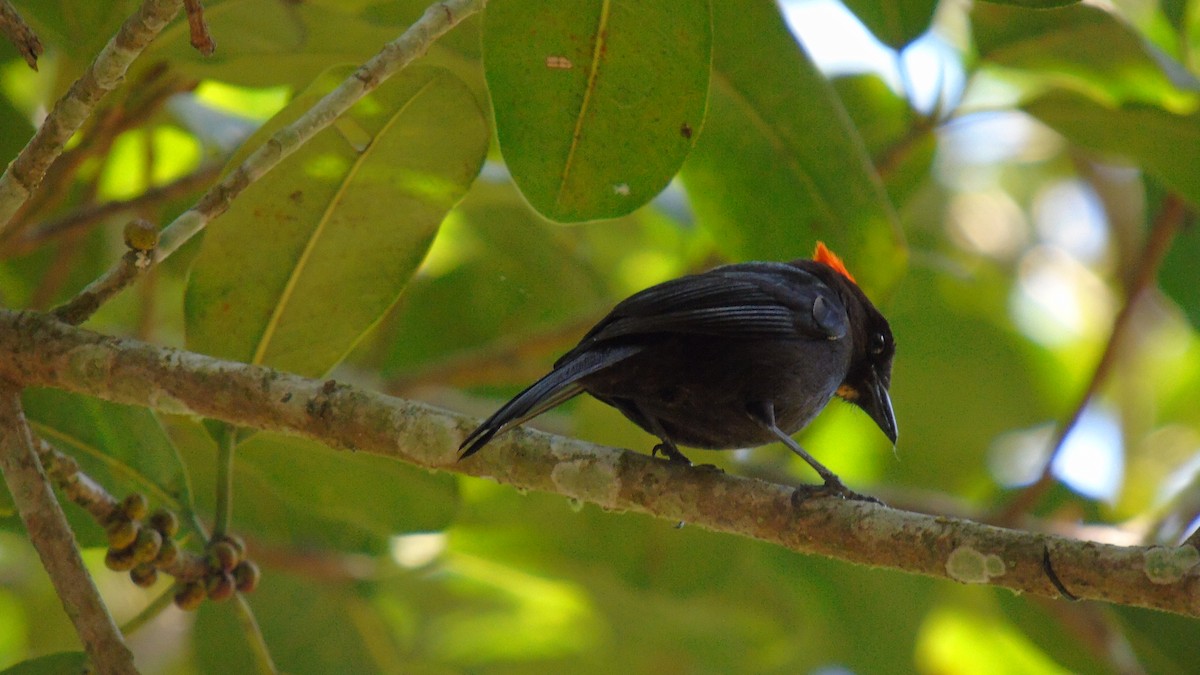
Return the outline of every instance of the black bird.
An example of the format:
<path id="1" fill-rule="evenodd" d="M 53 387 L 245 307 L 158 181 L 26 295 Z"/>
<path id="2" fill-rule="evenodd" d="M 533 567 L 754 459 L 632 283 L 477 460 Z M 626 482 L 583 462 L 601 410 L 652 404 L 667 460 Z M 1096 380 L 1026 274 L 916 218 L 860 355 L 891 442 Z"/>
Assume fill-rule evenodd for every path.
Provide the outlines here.
<path id="1" fill-rule="evenodd" d="M 836 395 L 864 409 L 894 444 L 898 431 L 888 391 L 895 345 L 887 320 L 877 311 L 836 256 L 819 243 L 813 260 L 735 263 L 659 284 L 625 299 L 585 335 L 579 344 L 556 361 L 553 370 L 506 403 L 462 441 L 462 459 L 475 453 L 506 428 L 523 423 L 585 391 L 620 411 L 637 425 L 661 440 L 651 454 L 661 452 L 671 460 L 688 462 L 675 444 L 708 449 L 734 449 L 781 441 L 813 467 L 831 490 L 848 493 L 837 476 L 806 452 L 790 435 L 802 428 Z"/>

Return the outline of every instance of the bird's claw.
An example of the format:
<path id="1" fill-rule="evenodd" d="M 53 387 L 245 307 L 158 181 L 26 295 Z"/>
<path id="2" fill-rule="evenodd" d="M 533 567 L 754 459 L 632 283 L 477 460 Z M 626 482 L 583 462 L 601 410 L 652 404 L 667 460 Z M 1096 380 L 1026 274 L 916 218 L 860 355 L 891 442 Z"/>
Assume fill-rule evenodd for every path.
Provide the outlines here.
<path id="1" fill-rule="evenodd" d="M 651 453 L 652 457 L 656 457 L 660 453 L 671 462 L 681 462 L 690 466 L 692 465 L 691 461 L 673 446 L 665 443 L 659 443 L 653 447 Z"/>
<path id="2" fill-rule="evenodd" d="M 851 490 L 838 480 L 827 480 L 823 485 L 806 485 L 795 488 L 791 497 L 792 504 L 795 508 L 812 497 L 836 497 L 847 500 L 868 502 L 883 506 L 887 506 L 880 500 L 872 496 L 859 493 Z"/>

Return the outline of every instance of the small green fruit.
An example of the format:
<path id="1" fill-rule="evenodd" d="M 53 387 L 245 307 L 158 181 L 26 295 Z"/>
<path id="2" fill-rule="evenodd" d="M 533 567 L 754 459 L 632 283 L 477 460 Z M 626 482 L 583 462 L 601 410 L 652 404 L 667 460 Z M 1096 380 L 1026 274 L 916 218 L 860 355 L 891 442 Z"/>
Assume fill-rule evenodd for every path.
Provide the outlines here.
<path id="1" fill-rule="evenodd" d="M 227 572 L 220 572 L 207 577 L 207 595 L 209 599 L 218 602 L 226 600 L 233 596 L 236 587 L 232 575 Z"/>
<path id="2" fill-rule="evenodd" d="M 206 593 L 204 584 L 198 581 L 193 581 L 182 586 L 175 594 L 174 599 L 176 606 L 185 611 L 192 611 L 198 608 L 201 602 L 204 600 Z"/>
<path id="3" fill-rule="evenodd" d="M 175 536 L 179 530 L 179 521 L 177 517 L 173 512 L 162 508 L 158 508 L 150 515 L 149 522 L 150 526 L 161 533 L 165 539 Z"/>
<path id="4" fill-rule="evenodd" d="M 137 524 L 122 517 L 118 517 L 107 524 L 106 529 L 106 533 L 109 546 L 113 549 L 123 549 L 129 547 L 137 539 L 140 529 Z"/>
<path id="5" fill-rule="evenodd" d="M 118 549 L 109 549 L 106 553 L 105 560 L 105 564 L 110 570 L 122 572 L 131 570 L 137 563 L 132 547 Z"/>
<path id="6" fill-rule="evenodd" d="M 124 499 L 119 507 L 129 520 L 134 521 L 139 521 L 145 518 L 149 511 L 149 507 L 148 502 L 145 496 L 139 493 L 131 493 Z"/>
<path id="7" fill-rule="evenodd" d="M 245 593 L 252 592 L 257 586 L 261 577 L 261 572 L 257 565 L 251 561 L 247 560 L 243 560 L 234 568 L 232 574 L 238 591 Z"/>
<path id="8" fill-rule="evenodd" d="M 158 576 L 158 571 L 151 563 L 142 563 L 133 568 L 130 572 L 130 577 L 133 583 L 138 586 L 144 588 L 148 588 L 152 586 L 156 583 Z"/>
<path id="9" fill-rule="evenodd" d="M 133 550 L 137 563 L 146 563 L 153 562 L 157 557 L 163 542 L 163 537 L 157 530 L 150 528 L 142 528 L 139 533 L 133 546 Z"/>

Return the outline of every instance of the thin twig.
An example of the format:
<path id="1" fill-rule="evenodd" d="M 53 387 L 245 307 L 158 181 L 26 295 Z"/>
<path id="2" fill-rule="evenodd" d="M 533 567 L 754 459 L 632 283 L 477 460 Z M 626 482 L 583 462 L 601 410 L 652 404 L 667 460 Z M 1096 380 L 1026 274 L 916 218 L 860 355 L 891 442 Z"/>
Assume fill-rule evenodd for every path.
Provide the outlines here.
<path id="1" fill-rule="evenodd" d="M 256 665 L 260 673 L 264 675 L 275 675 L 278 671 L 252 609 L 244 596 L 239 592 L 235 597 L 236 607 L 238 608 L 237 617 L 243 628 L 243 633 L 254 655 Z"/>
<path id="2" fill-rule="evenodd" d="M 26 146 L 0 177 L 0 240 L 5 237 L 12 217 L 40 184 L 48 168 L 61 153 L 66 143 L 89 116 L 101 98 L 120 84 L 130 64 L 178 12 L 181 0 L 145 0 L 139 10 L 126 20 L 116 35 L 108 42 L 85 72 L 58 102 Z"/>
<path id="3" fill-rule="evenodd" d="M 232 516 L 234 465 L 238 441 L 236 428 L 230 425 L 224 425 L 218 445 L 216 494 L 215 499 L 215 522 L 213 532 L 213 537 L 219 537 L 229 533 Z"/>
<path id="4" fill-rule="evenodd" d="M 204 18 L 203 7 L 199 0 L 183 0 L 189 26 L 191 45 L 199 51 L 203 56 L 210 56 L 214 53 L 216 46 Z"/>
<path id="5" fill-rule="evenodd" d="M 1124 304 L 1114 319 L 1109 338 L 1088 382 L 1071 412 L 1058 427 L 1053 437 L 1051 446 L 1038 479 L 1015 496 L 993 520 L 999 524 L 1009 525 L 1034 508 L 1054 483 L 1053 465 L 1067 438 L 1104 382 L 1115 363 L 1135 309 L 1146 290 L 1153 285 L 1159 267 L 1182 224 L 1187 213 L 1187 207 L 1181 198 L 1173 194 L 1166 198 L 1153 223 L 1136 271 L 1129 281 Z"/>
<path id="6" fill-rule="evenodd" d="M 872 503 L 815 495 L 793 506 L 794 488 L 674 464 L 633 453 L 520 428 L 511 430 L 469 461 L 457 462 L 457 445 L 475 421 L 415 402 L 401 400 L 327 380 L 317 380 L 75 328 L 41 314 L 0 310 L 0 376 L 28 386 L 49 386 L 125 404 L 216 419 L 239 426 L 278 431 L 313 439 L 335 448 L 370 453 L 427 468 L 489 478 L 520 488 L 555 493 L 615 511 L 634 510 L 669 520 L 773 543 L 796 551 L 967 583 L 987 584 L 1045 597 L 1061 597 L 1042 566 L 1048 549 L 1060 583 L 1078 597 L 1200 616 L 1200 566 L 1195 549 L 1148 546 L 1122 546 L 994 527 L 960 519 L 907 512 Z"/>
<path id="7" fill-rule="evenodd" d="M 106 202 L 87 206 L 55 220 L 46 222 L 36 229 L 19 236 L 0 253 L 0 258 L 14 257 L 28 253 L 51 240 L 85 230 L 94 225 L 122 213 L 141 211 L 189 194 L 209 184 L 219 175 L 221 167 L 218 163 L 211 163 L 181 177 L 170 183 L 149 189 L 133 198 Z"/>
<path id="8" fill-rule="evenodd" d="M 43 52 L 43 46 L 39 39 L 18 13 L 8 0 L 0 0 L 0 30 L 13 44 L 33 71 L 38 71 L 37 59 Z"/>
<path id="9" fill-rule="evenodd" d="M 129 636 L 152 621 L 166 609 L 173 604 L 175 589 L 172 587 L 165 590 L 135 616 L 124 623 L 121 627 L 123 634 Z"/>
<path id="10" fill-rule="evenodd" d="M 0 469 L 34 546 L 93 664 L 100 673 L 136 673 L 133 658 L 84 565 L 74 536 L 39 461 L 35 443 L 22 409 L 17 388 L 0 386 Z"/>
<path id="11" fill-rule="evenodd" d="M 152 250 L 130 250 L 122 256 L 118 265 L 93 282 L 71 300 L 53 310 L 53 314 L 61 320 L 72 325 L 79 325 L 88 319 L 105 303 L 151 268 Z"/>

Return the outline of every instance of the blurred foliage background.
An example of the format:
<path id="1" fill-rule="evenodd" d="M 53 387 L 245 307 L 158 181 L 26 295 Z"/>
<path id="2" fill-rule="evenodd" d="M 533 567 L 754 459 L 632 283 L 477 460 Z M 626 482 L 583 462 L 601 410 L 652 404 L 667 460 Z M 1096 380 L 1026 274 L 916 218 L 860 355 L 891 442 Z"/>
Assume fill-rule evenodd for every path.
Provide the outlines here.
<path id="1" fill-rule="evenodd" d="M 566 149 L 600 4 L 497 1 L 240 197 L 225 216 L 88 322 L 92 329 L 348 381 L 482 416 L 541 373 L 616 301 L 647 285 L 729 261 L 806 257 L 820 238 L 841 255 L 891 322 L 899 346 L 891 391 L 901 432 L 895 451 L 860 412 L 834 403 L 800 441 L 850 485 L 901 508 L 987 519 L 1002 511 L 1043 472 L 1058 428 L 1079 404 L 1122 317 L 1113 360 L 1053 463 L 1051 489 L 1017 515 L 1020 526 L 1121 543 L 1180 543 L 1200 513 L 1200 405 L 1200 237 L 1187 212 L 1200 202 L 1200 80 L 1196 79 L 1200 10 L 1188 0 L 987 4 L 952 0 L 612 3 L 606 66 L 581 143 Z M 921 672 L 925 673 L 1194 672 L 1194 621 L 1130 608 L 1050 602 L 802 556 L 766 545 L 587 506 L 258 432 L 240 443 L 236 457 L 234 526 L 265 570 L 260 589 L 247 597 L 278 667 L 288 672 Z M 0 303 L 44 310 L 72 296 L 122 254 L 121 226 L 135 215 L 166 224 L 270 132 L 293 118 L 424 11 L 421 0 L 211 0 L 205 10 L 217 53 L 198 56 L 180 18 L 167 28 L 90 120 L 0 241 Z M 50 391 L 28 391 L 25 402 L 36 429 L 119 497 L 130 491 L 206 523 L 213 517 L 216 445 L 203 424 Z M 0 156 L 10 158 L 137 3 L 28 0 L 14 2 L 47 47 L 34 73 L 7 43 L 0 47 Z M 0 667 L 80 647 L 4 493 L 0 506 Z M 195 614 L 168 608 L 129 637 L 145 673 L 251 672 L 259 666 L 232 605 L 207 603 Z M 578 399 L 535 421 L 535 427 L 648 452 L 653 440 L 596 400 Z M 103 533 L 78 508 L 66 507 L 116 619 L 125 622 L 170 588 L 167 580 L 145 591 L 103 567 Z M 701 456 L 731 472 L 798 484 L 816 478 L 779 446 Z M 45 660 L 32 672 L 57 672 L 63 661 Z"/>

